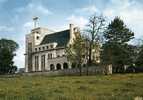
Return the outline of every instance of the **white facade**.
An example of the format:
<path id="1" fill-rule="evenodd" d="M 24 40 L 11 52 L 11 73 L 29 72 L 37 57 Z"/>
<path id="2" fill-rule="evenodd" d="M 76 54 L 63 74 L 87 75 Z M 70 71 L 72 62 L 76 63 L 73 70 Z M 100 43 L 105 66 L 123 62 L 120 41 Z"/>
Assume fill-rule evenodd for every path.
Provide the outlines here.
<path id="1" fill-rule="evenodd" d="M 75 38 L 75 36 L 74 34 L 76 30 L 75 29 L 71 23 L 70 26 L 69 30 L 65 31 L 66 32 L 68 33 L 66 34 L 65 35 L 64 31 L 59 32 L 55 32 L 48 29 L 39 27 L 40 28 L 36 28 L 30 31 L 32 32 L 26 35 L 26 47 L 25 62 L 25 66 L 26 72 L 37 71 L 44 71 L 57 70 L 62 69 L 71 68 L 70 64 L 67 60 L 67 58 L 65 52 L 65 47 L 73 42 L 73 38 Z M 68 36 L 67 34 L 69 34 L 69 37 L 67 40 L 66 39 L 63 38 L 65 37 L 58 37 L 63 39 L 59 40 L 62 42 L 61 40 L 64 39 L 67 42 L 65 46 L 62 46 L 62 43 L 60 43 L 53 37 L 54 41 L 50 38 L 52 35 L 55 36 L 58 34 L 63 34 L 64 32 L 64 35 L 62 36 Z M 49 40 L 46 40 L 46 37 L 48 37 Z M 46 43 L 45 44 L 45 40 L 48 41 L 48 42 Z M 42 41 L 44 41 L 44 44 L 42 44 Z M 52 40 L 52 42 L 49 42 L 49 41 L 51 41 Z M 68 43 L 67 41 L 68 40 Z"/>

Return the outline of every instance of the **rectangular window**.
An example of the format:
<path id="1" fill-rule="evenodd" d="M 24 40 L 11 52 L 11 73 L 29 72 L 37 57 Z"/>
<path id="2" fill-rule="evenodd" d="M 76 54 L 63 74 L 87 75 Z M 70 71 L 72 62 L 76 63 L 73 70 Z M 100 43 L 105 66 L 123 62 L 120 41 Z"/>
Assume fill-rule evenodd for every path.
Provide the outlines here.
<path id="1" fill-rule="evenodd" d="M 31 71 L 32 71 L 32 54 L 31 56 L 32 50 L 32 43 L 28 43 L 28 53 L 27 51 L 28 55 L 28 70 Z"/>
<path id="2" fill-rule="evenodd" d="M 43 50 L 45 50 L 45 47 L 43 47 Z"/>
<path id="3" fill-rule="evenodd" d="M 38 71 L 39 65 L 39 56 L 35 56 L 35 71 Z"/>
<path id="4" fill-rule="evenodd" d="M 45 55 L 42 55 L 41 58 L 41 66 L 43 72 L 45 69 Z"/>
<path id="5" fill-rule="evenodd" d="M 52 53 L 49 53 L 48 55 L 48 59 L 52 59 Z"/>
<path id="6" fill-rule="evenodd" d="M 35 48 L 35 52 L 37 52 L 37 48 Z"/>
<path id="7" fill-rule="evenodd" d="M 48 49 L 49 49 L 48 45 L 47 48 Z"/>
<path id="8" fill-rule="evenodd" d="M 39 46 L 39 51 L 41 51 L 41 48 Z"/>
<path id="9" fill-rule="evenodd" d="M 51 49 L 53 48 L 53 45 L 50 45 Z"/>

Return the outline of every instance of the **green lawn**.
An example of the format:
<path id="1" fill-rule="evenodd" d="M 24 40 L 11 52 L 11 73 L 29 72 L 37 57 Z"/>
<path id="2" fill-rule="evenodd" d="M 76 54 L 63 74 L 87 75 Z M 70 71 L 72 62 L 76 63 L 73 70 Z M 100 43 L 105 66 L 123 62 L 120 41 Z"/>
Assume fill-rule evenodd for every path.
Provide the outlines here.
<path id="1" fill-rule="evenodd" d="M 106 76 L 102 75 L 92 76 L 64 76 L 58 77 L 38 76 L 22 76 L 11 78 L 7 78 L 1 77 L 0 80 L 0 100 L 133 100 L 137 96 L 143 97 L 143 74 L 125 74 L 121 75 L 112 75 Z"/>

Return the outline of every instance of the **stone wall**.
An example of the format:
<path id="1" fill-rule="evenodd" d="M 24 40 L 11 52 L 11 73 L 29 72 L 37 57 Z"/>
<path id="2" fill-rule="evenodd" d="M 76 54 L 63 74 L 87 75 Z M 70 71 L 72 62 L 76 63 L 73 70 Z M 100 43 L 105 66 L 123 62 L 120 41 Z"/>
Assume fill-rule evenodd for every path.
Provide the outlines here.
<path id="1" fill-rule="evenodd" d="M 79 68 L 75 68 L 71 69 L 66 69 L 60 70 L 50 71 L 40 72 L 36 72 L 22 73 L 22 75 L 31 75 L 29 76 L 34 75 L 41 75 L 52 76 L 56 76 L 71 75 L 80 75 L 80 71 Z M 88 75 L 104 74 L 107 74 L 106 71 L 107 73 L 106 68 L 99 66 L 91 66 L 93 67 L 88 67 Z M 81 73 L 82 75 L 86 75 L 87 73 L 87 69 L 85 66 L 83 69 L 82 67 Z"/>

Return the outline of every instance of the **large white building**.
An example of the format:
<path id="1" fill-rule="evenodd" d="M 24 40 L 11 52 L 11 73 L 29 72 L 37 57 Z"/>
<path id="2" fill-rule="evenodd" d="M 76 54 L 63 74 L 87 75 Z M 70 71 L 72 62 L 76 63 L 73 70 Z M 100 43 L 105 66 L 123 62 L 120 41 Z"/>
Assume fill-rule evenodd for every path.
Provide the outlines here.
<path id="1" fill-rule="evenodd" d="M 31 33 L 27 34 L 26 37 L 26 45 L 25 62 L 25 66 L 26 72 L 37 71 L 42 71 L 57 70 L 71 68 L 71 64 L 67 61 L 67 58 L 65 52 L 65 47 L 70 44 L 71 44 L 73 40 L 75 37 L 75 31 L 77 31 L 77 28 L 74 27 L 73 24 L 70 24 L 69 27 L 69 29 L 63 31 L 57 32 L 55 32 L 46 28 L 38 27 L 31 30 Z"/>

